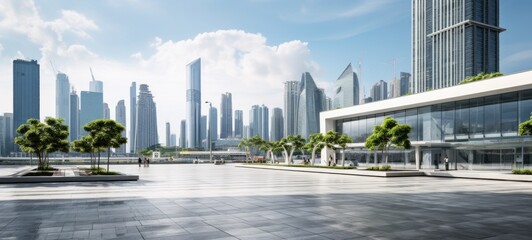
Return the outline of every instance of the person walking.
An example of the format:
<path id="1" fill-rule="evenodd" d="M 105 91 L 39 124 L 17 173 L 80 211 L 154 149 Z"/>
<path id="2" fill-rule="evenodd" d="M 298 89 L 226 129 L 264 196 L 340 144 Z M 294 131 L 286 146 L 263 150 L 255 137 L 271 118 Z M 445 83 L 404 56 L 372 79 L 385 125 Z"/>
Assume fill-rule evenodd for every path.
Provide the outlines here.
<path id="1" fill-rule="evenodd" d="M 138 160 L 138 164 L 140 168 L 141 166 L 142 160 L 139 156 Z"/>
<path id="2" fill-rule="evenodd" d="M 148 159 L 147 157 L 147 167 L 149 167 L 150 161 L 149 157 Z"/>

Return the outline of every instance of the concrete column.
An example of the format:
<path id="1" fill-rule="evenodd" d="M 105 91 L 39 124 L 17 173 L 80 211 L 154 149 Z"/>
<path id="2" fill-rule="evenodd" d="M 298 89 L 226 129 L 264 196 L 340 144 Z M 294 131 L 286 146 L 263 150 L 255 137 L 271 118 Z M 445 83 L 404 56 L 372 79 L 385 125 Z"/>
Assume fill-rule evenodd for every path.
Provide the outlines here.
<path id="1" fill-rule="evenodd" d="M 420 146 L 415 146 L 415 158 L 416 170 L 420 170 Z"/>

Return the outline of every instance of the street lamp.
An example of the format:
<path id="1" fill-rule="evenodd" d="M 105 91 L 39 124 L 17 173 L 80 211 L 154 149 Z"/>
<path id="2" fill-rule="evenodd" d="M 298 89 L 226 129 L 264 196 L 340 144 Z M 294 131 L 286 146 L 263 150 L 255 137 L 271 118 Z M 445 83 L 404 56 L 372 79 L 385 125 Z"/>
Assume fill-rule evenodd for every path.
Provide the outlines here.
<path id="1" fill-rule="evenodd" d="M 209 154 L 209 159 L 211 163 L 212 161 L 212 151 L 211 134 L 211 117 L 212 103 L 209 101 L 205 101 L 205 103 L 209 104 L 208 122 L 208 136 Z"/>

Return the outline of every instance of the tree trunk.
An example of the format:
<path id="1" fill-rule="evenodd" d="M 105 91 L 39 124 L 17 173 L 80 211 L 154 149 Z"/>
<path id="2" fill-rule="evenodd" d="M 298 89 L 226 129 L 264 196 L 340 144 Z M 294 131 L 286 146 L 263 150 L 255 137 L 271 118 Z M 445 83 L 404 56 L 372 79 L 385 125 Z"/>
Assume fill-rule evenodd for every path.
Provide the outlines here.
<path id="1" fill-rule="evenodd" d="M 108 148 L 108 152 L 107 163 L 107 172 L 109 172 L 109 168 L 110 154 L 110 148 Z"/>
<path id="2" fill-rule="evenodd" d="M 381 151 L 382 158 L 382 162 L 385 162 L 385 158 L 384 154 L 385 148 L 383 147 Z"/>
<path id="3" fill-rule="evenodd" d="M 341 160 L 341 164 L 343 168 L 345 165 L 345 152 L 344 151 L 346 150 L 342 149 Z"/>
<path id="4" fill-rule="evenodd" d="M 98 164 L 97 167 L 99 172 L 100 164 L 100 154 L 101 156 L 100 151 L 98 151 Z"/>
<path id="5" fill-rule="evenodd" d="M 290 152 L 289 159 L 289 164 L 293 164 L 293 159 L 292 159 L 294 151 L 296 150 L 294 149 L 293 148 Z"/>

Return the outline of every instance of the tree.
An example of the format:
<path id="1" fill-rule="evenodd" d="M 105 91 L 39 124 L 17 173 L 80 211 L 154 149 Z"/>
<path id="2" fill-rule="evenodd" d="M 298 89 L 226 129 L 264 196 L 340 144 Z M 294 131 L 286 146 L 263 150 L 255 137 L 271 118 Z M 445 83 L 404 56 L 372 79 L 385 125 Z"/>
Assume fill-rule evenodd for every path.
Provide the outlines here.
<path id="1" fill-rule="evenodd" d="M 259 149 L 260 149 L 266 152 L 266 157 L 268 157 L 269 156 L 273 164 L 275 160 L 275 156 L 274 153 L 280 151 L 281 148 L 279 142 L 273 141 L 263 141 L 260 146 Z"/>
<path id="2" fill-rule="evenodd" d="M 93 146 L 93 141 L 92 136 L 88 135 L 86 136 L 85 136 L 80 139 L 74 140 L 72 143 L 72 149 L 77 152 L 84 153 L 88 153 L 90 157 L 91 167 L 95 167 L 95 161 L 93 161 L 93 160 L 95 149 Z"/>
<path id="3" fill-rule="evenodd" d="M 17 132 L 20 136 L 15 139 L 15 143 L 20 146 L 21 150 L 28 153 L 35 153 L 38 159 L 38 170 L 46 170 L 49 166 L 48 154 L 54 152 L 60 151 L 65 153 L 69 151 L 69 143 L 66 139 L 68 138 L 68 126 L 62 124 L 63 120 L 64 119 L 46 118 L 45 123 L 41 123 L 38 119 L 28 119 L 26 124 L 23 124 L 17 128 Z"/>
<path id="4" fill-rule="evenodd" d="M 246 155 L 246 161 L 250 158 L 249 153 L 249 149 L 251 146 L 251 141 L 250 143 L 249 139 L 245 138 L 241 140 L 238 145 L 239 148 L 244 148 Z"/>
<path id="5" fill-rule="evenodd" d="M 532 135 L 532 117 L 531 115 L 530 119 L 519 124 L 519 129 L 518 131 L 520 136 L 523 136 L 528 135 L 528 136 Z"/>
<path id="6" fill-rule="evenodd" d="M 121 136 L 121 132 L 125 130 L 125 127 L 113 120 L 105 119 L 93 120 L 95 121 L 90 122 L 84 126 L 84 130 L 88 132 L 93 139 L 93 147 L 97 149 L 102 148 L 107 149 L 107 173 L 109 170 L 110 152 L 111 148 L 118 148 L 123 144 L 127 144 L 127 138 Z M 100 154 L 98 151 L 98 169 L 100 165 Z"/>
<path id="7" fill-rule="evenodd" d="M 311 153 L 311 165 L 314 164 L 316 151 L 323 149 L 325 147 L 334 149 L 338 145 L 341 149 L 345 148 L 347 144 L 352 142 L 351 138 L 344 134 L 341 135 L 333 130 L 328 130 L 325 134 L 319 133 L 314 133 L 309 136 L 309 140 L 305 146 L 305 149 Z M 342 167 L 344 164 L 344 160 L 342 157 Z"/>
<path id="8" fill-rule="evenodd" d="M 290 135 L 281 139 L 279 142 L 279 147 L 282 148 L 284 154 L 285 160 L 285 164 L 289 164 L 294 162 L 292 159 L 294 151 L 295 151 L 302 148 L 305 144 L 306 140 L 299 135 Z"/>
<path id="9" fill-rule="evenodd" d="M 386 117 L 380 126 L 378 125 L 374 127 L 373 132 L 365 141 L 365 146 L 372 151 L 377 150 L 381 150 L 385 164 L 388 164 L 388 151 L 390 147 L 394 146 L 398 148 L 403 148 L 408 149 L 411 147 L 408 135 L 412 129 L 412 127 L 406 124 L 398 124 L 397 121 L 390 117 Z"/>

